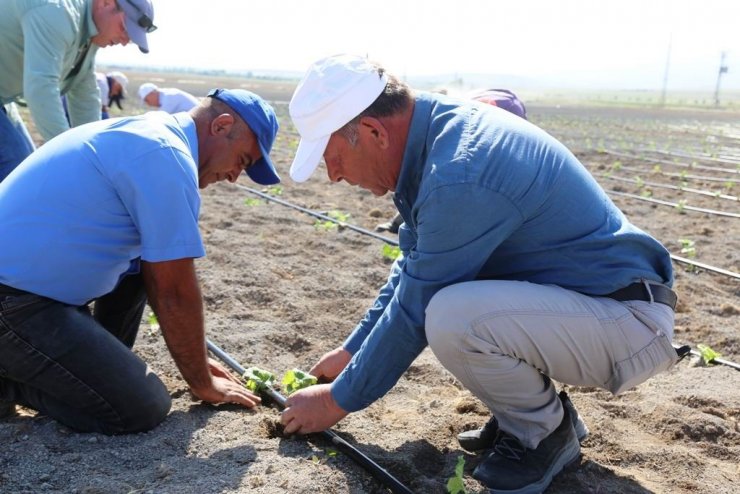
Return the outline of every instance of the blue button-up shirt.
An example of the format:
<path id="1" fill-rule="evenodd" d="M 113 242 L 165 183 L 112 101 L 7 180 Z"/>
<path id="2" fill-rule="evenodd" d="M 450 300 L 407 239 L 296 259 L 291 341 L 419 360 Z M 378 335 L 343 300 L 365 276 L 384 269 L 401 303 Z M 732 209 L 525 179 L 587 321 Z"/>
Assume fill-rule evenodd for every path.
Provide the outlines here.
<path id="1" fill-rule="evenodd" d="M 587 294 L 604 295 L 640 279 L 672 284 L 672 268 L 669 254 L 660 243 L 630 223 L 574 155 L 558 141 L 534 125 L 499 108 L 423 93 L 417 96 L 394 200 L 405 221 L 398 234 L 402 255 L 394 264 L 387 282 L 367 314 L 343 345 L 354 357 L 332 386 L 332 396 L 343 409 L 356 412 L 387 393 L 427 344 L 424 327 L 425 309 L 433 295 L 446 286 L 476 279 L 518 280 L 541 284 L 552 284 Z"/>

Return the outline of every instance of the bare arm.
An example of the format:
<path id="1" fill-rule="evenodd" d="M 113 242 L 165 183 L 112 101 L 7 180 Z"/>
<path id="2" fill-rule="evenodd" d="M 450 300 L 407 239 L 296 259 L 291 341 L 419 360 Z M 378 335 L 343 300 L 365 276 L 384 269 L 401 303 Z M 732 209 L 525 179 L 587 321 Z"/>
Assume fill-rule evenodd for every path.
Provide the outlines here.
<path id="1" fill-rule="evenodd" d="M 203 307 L 200 289 L 195 272 L 193 260 L 188 258 L 161 262 L 142 262 L 142 273 L 144 278 L 149 303 L 156 313 L 165 341 L 174 360 L 183 377 L 196 397 L 205 401 L 216 403 L 225 402 L 241 404 L 250 408 L 260 401 L 259 397 L 251 393 L 234 379 L 224 375 L 208 360 L 205 339 Z"/>

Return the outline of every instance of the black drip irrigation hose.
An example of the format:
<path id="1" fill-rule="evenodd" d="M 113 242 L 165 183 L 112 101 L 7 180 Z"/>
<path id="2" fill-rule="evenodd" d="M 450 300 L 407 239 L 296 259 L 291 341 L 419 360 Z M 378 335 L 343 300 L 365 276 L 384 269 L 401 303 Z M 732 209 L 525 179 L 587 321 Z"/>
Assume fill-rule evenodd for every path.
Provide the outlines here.
<path id="1" fill-rule="evenodd" d="M 347 228 L 380 240 L 388 244 L 397 246 L 398 242 L 392 239 L 377 234 L 366 229 L 342 222 L 336 219 L 277 198 L 249 187 L 235 184 L 237 187 L 259 196 L 269 201 L 277 202 L 278 204 L 295 209 L 326 221 L 330 221 Z M 670 254 L 671 259 L 676 262 L 693 266 L 712 272 L 740 280 L 740 273 L 738 273 L 709 265 L 672 254 Z M 740 365 L 732 362 L 721 359 L 714 359 L 713 362 L 729 366 L 740 370 Z M 697 355 L 702 355 L 692 348 L 691 353 Z"/>
<path id="2" fill-rule="evenodd" d="M 346 455 L 367 471 L 383 485 L 395 494 L 413 494 L 411 490 L 383 468 L 355 447 L 331 430 L 326 430 L 317 434 L 329 441 L 340 451 Z M 244 375 L 245 369 L 234 359 L 227 353 L 210 340 L 206 340 L 208 349 L 240 376 Z M 286 398 L 271 387 L 267 386 L 261 392 L 265 394 L 272 399 L 279 405 L 281 409 L 285 407 Z"/>

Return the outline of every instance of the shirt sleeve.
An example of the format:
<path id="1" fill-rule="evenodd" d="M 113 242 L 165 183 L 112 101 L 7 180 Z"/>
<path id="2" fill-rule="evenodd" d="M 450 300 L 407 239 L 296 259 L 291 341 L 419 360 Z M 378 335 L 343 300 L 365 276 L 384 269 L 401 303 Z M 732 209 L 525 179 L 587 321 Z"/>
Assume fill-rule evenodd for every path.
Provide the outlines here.
<path id="1" fill-rule="evenodd" d="M 117 189 L 141 237 L 142 250 L 141 255 L 142 261 L 157 262 L 179 259 L 203 257 L 205 252 L 198 226 L 200 199 L 197 183 L 196 167 L 191 157 L 176 149 L 168 147 L 159 149 L 133 161 L 113 177 Z"/>
<path id="2" fill-rule="evenodd" d="M 23 93 L 36 126 L 43 138 L 48 140 L 69 128 L 62 104 L 60 92 L 60 79 L 65 52 L 73 45 L 75 36 L 71 24 L 63 24 L 58 21 L 59 10 L 51 5 L 38 7 L 30 10 L 23 16 L 22 23 L 24 39 L 24 84 Z"/>
<path id="3" fill-rule="evenodd" d="M 491 254 L 524 220 L 513 203 L 501 194 L 475 184 L 440 186 L 422 200 L 417 209 L 416 242 L 407 248 L 403 264 L 394 265 L 399 271 L 391 286 L 392 274 L 366 319 L 369 323 L 373 321 L 372 311 L 385 305 L 370 331 L 362 322 L 344 344 L 349 351 L 362 339 L 359 347 L 348 365 L 332 385 L 332 396 L 345 411 L 352 412 L 366 407 L 389 391 L 427 344 L 424 327 L 426 308 L 433 295 L 446 286 L 474 279 Z M 393 286 L 393 294 L 387 293 Z"/>
<path id="4" fill-rule="evenodd" d="M 67 93 L 68 109 L 71 124 L 73 127 L 101 119 L 101 99 L 92 65 L 88 68 L 86 64 L 90 63 L 90 57 L 94 57 L 94 53 L 90 53 L 82 69 L 84 73 L 79 74 L 75 77 L 74 82 Z M 95 47 L 90 47 L 91 52 L 97 49 Z M 107 98 L 105 102 L 107 105 Z"/>

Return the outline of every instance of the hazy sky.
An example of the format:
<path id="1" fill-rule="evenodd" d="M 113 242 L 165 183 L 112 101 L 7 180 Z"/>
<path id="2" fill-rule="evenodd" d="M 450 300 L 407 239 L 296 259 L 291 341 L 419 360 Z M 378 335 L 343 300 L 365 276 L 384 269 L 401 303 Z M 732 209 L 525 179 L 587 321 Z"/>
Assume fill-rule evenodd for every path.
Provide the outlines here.
<path id="1" fill-rule="evenodd" d="M 532 81 L 549 81 L 547 85 L 661 89 L 670 46 L 668 89 L 714 89 L 722 51 L 727 52 L 728 73 L 722 78 L 722 89 L 740 90 L 740 0 L 421 0 L 377 0 L 366 2 L 343 0 L 154 0 L 156 32 L 150 35 L 150 54 L 142 55 L 134 46 L 105 48 L 98 53 L 100 64 L 209 68 L 232 70 L 283 70 L 303 72 L 311 62 L 324 56 L 342 52 L 370 55 L 396 73 L 410 77 L 442 73 L 486 73 L 518 77 Z"/>

